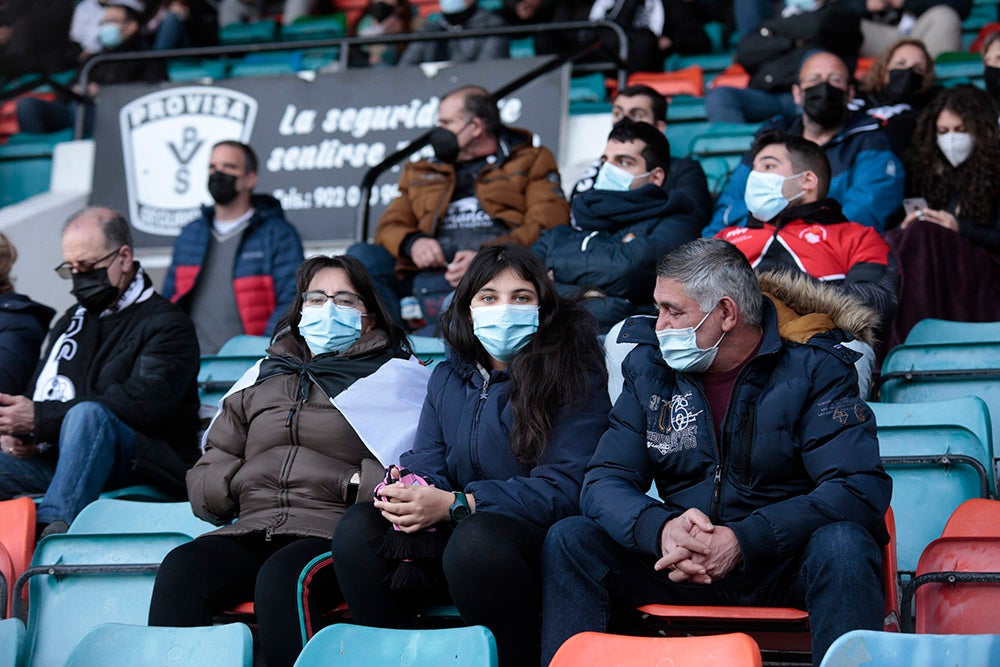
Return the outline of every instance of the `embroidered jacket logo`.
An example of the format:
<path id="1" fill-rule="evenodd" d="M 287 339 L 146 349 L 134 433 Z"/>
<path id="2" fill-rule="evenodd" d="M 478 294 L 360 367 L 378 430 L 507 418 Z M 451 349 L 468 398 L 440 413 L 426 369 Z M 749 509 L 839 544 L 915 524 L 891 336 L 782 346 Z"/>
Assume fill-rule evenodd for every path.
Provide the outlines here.
<path id="1" fill-rule="evenodd" d="M 698 431 L 697 418 L 704 410 L 692 411 L 690 404 L 691 392 L 683 394 L 675 394 L 668 400 L 654 395 L 647 406 L 650 412 L 647 421 L 647 448 L 656 449 L 662 456 L 697 447 L 697 439 Z"/>

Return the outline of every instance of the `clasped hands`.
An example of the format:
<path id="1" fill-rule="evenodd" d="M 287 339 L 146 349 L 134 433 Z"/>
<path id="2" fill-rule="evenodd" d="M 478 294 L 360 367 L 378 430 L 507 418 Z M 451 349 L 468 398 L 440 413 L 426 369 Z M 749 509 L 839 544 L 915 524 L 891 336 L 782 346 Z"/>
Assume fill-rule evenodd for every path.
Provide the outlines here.
<path id="1" fill-rule="evenodd" d="M 0 438 L 0 450 L 12 456 L 19 458 L 27 458 L 33 455 L 36 450 L 35 443 L 17 436 L 22 434 L 31 433 L 34 426 L 34 403 L 27 397 L 4 394 L 0 393 Z"/>
<path id="2" fill-rule="evenodd" d="M 670 569 L 669 578 L 675 582 L 690 581 L 701 584 L 710 584 L 725 577 L 742 559 L 739 543 L 734 532 L 728 527 L 714 525 L 704 513 L 697 509 L 692 508 L 664 524 L 660 539 L 662 556 L 655 562 L 654 569 L 658 571 Z"/>
<path id="3" fill-rule="evenodd" d="M 384 500 L 375 500 L 374 504 L 384 518 L 392 523 L 405 533 L 415 533 L 450 519 L 450 508 L 456 497 L 453 493 L 431 486 L 409 485 L 398 481 L 383 487 L 379 493 Z M 393 466 L 389 473 L 394 479 L 399 480 L 399 469 Z M 467 495 L 471 507 L 474 508 L 474 500 L 471 495 Z"/>

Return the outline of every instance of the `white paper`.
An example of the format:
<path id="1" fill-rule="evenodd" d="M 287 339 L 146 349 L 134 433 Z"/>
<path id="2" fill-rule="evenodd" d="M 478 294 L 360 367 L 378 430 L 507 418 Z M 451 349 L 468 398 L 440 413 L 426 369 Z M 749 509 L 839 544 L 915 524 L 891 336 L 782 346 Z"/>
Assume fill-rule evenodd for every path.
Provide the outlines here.
<path id="1" fill-rule="evenodd" d="M 332 400 L 371 452 L 383 466 L 398 465 L 400 455 L 412 448 L 431 370 L 420 363 L 415 357 L 406 360 L 393 358 L 372 375 L 358 380 Z"/>

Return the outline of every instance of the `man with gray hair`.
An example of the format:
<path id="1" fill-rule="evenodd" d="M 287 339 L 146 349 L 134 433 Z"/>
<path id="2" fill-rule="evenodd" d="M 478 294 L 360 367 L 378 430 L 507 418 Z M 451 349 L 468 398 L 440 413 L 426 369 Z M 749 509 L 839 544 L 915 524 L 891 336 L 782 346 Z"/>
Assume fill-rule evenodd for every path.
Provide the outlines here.
<path id="1" fill-rule="evenodd" d="M 36 515 L 42 535 L 64 532 L 77 514 L 104 490 L 139 483 L 154 484 L 182 499 L 185 495 L 184 475 L 197 456 L 198 401 L 196 381 L 199 364 L 199 351 L 194 329 L 187 315 L 154 291 L 151 281 L 134 258 L 128 221 L 112 209 L 93 207 L 74 213 L 64 225 L 61 242 L 63 262 L 55 269 L 59 276 L 72 282 L 72 293 L 79 303 L 69 308 L 49 332 L 49 346 L 24 397 L 0 394 L 0 499 L 35 493 L 45 493 Z"/>
<path id="2" fill-rule="evenodd" d="M 701 239 L 685 244 L 659 261 L 654 292 L 658 318 L 631 318 L 618 339 L 638 343 L 623 363 L 624 388 L 611 413 L 611 423 L 588 466 L 581 497 L 582 516 L 562 520 L 550 530 L 543 551 L 543 659 L 550 659 L 563 641 L 579 631 L 606 631 L 615 611 L 652 603 L 708 605 L 774 605 L 804 608 L 809 612 L 814 664 L 818 665 L 832 641 L 849 629 L 882 629 L 881 545 L 888 540 L 883 518 L 890 502 L 891 482 L 881 465 L 872 410 L 859 398 L 854 362 L 859 355 L 843 346 L 844 335 L 836 328 L 798 345 L 779 336 L 776 306 L 762 295 L 755 274 L 740 250 L 720 239 Z M 660 500 L 646 494 L 653 483 Z"/>

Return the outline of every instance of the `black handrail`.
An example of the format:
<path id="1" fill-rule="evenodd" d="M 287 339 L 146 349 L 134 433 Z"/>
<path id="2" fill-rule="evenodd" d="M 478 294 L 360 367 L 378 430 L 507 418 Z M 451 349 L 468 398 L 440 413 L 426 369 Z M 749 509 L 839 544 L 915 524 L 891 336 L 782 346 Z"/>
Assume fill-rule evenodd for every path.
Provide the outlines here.
<path id="1" fill-rule="evenodd" d="M 80 102 L 85 102 L 89 99 L 84 95 L 81 95 L 64 84 L 54 79 L 48 74 L 41 74 L 13 87 L 7 88 L 0 92 L 0 102 L 17 97 L 24 93 L 29 92 L 43 85 L 48 85 L 53 88 L 74 100 Z"/>
<path id="2" fill-rule="evenodd" d="M 619 89 L 624 88 L 626 81 L 625 63 L 628 51 L 628 38 L 622 27 L 611 21 L 579 21 L 521 26 L 506 26 L 493 28 L 437 33 L 425 33 L 417 32 L 369 37 L 343 37 L 331 39 L 284 42 L 273 42 L 252 44 L 119 53 L 101 53 L 87 61 L 81 69 L 79 77 L 80 88 L 85 91 L 92 69 L 101 63 L 140 60 L 165 60 L 177 58 L 192 58 L 235 55 L 281 51 L 340 47 L 339 57 L 342 67 L 347 68 L 349 47 L 357 45 L 406 43 L 418 41 L 443 41 L 468 38 L 528 35 L 540 32 L 608 29 L 615 33 L 618 39 L 618 62 L 613 63 L 616 68 Z M 77 112 L 75 127 L 75 139 L 83 138 L 84 132 L 86 105 L 82 104 Z"/>

